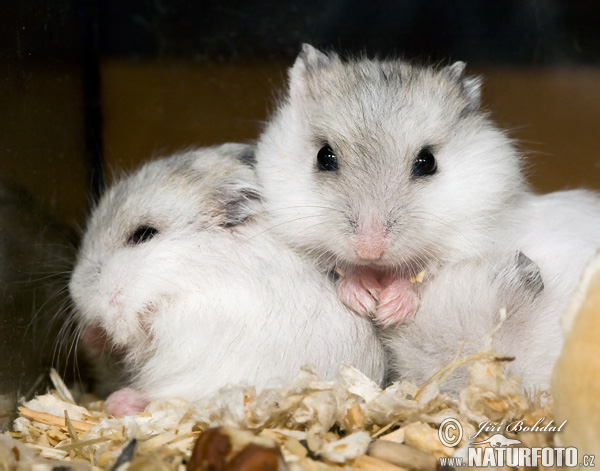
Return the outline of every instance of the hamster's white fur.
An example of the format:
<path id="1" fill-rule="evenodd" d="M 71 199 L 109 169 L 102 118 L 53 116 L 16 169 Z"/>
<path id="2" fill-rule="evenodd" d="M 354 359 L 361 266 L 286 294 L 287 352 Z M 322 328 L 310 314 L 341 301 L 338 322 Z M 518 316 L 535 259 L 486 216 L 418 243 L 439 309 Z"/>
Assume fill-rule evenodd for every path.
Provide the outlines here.
<path id="1" fill-rule="evenodd" d="M 569 297 L 579 282 L 584 269 L 593 258 L 600 247 L 600 199 L 596 193 L 585 190 L 570 190 L 541 195 L 529 194 L 525 195 L 518 206 L 513 209 L 518 220 L 505 244 L 509 248 L 516 248 L 524 253 L 538 265 L 547 290 L 555 293 L 557 302 L 554 308 L 552 317 L 547 322 L 557 323 L 561 313 L 566 306 Z"/>
<path id="2" fill-rule="evenodd" d="M 529 258 L 520 253 L 514 254 L 493 255 L 446 265 L 423 289 L 420 310 L 411 322 L 388 328 L 386 334 L 393 380 L 410 380 L 419 384 L 427 380 L 439 369 L 449 363 L 460 352 L 461 356 L 492 347 L 499 355 L 515 357 L 507 368 L 521 378 L 524 388 L 548 388 L 553 365 L 560 351 L 562 337 L 558 322 L 551 321 L 557 296 L 556 291 L 546 289 L 538 268 Z M 442 385 L 442 390 L 456 394 L 466 385 L 468 377 L 467 366 L 461 366 Z M 502 321 L 501 310 L 505 310 L 506 318 Z"/>
<path id="3" fill-rule="evenodd" d="M 390 354 L 391 380 L 408 379 L 418 383 L 427 380 L 436 370 L 449 362 L 464 343 L 463 354 L 478 351 L 500 322 L 499 310 L 506 307 L 508 316 L 501 329 L 494 335 L 492 347 L 500 354 L 515 357 L 508 369 L 521 378 L 524 388 L 548 389 L 550 384 L 551 373 L 562 347 L 564 338 L 560 325 L 560 316 L 579 281 L 583 269 L 594 256 L 600 243 L 600 207 L 596 194 L 580 190 L 551 193 L 547 195 L 528 195 L 515 210 L 519 222 L 510 238 L 503 242 L 507 251 L 517 247 L 533 260 L 512 259 L 501 252 L 446 265 L 425 284 L 420 294 L 421 304 L 412 323 L 389 328 L 385 333 L 387 347 Z M 467 383 L 467 370 L 462 367 L 442 385 L 447 392 L 456 393 Z M 543 282 L 544 288 L 540 294 L 531 279 Z"/>
<path id="4" fill-rule="evenodd" d="M 125 361 L 133 376 L 131 386 L 140 390 L 147 401 L 164 396 L 178 396 L 191 400 L 202 398 L 227 385 L 244 383 L 262 388 L 278 380 L 291 380 L 302 366 L 310 365 L 324 378 L 335 378 L 342 363 L 352 364 L 380 384 L 383 378 L 383 352 L 371 323 L 346 309 L 338 300 L 331 282 L 312 265 L 271 235 L 260 214 L 259 191 L 253 169 L 247 162 L 253 159 L 253 151 L 249 146 L 230 144 L 189 152 L 148 163 L 132 175 L 110 188 L 102 198 L 88 224 L 69 288 L 81 323 L 105 329 L 114 346 L 126 348 Z"/>
<path id="5" fill-rule="evenodd" d="M 265 202 L 273 227 L 294 247 L 318 260 L 325 271 L 338 266 L 351 273 L 363 271 L 349 286 L 351 292 L 363 291 L 363 296 L 348 296 L 348 290 L 339 290 L 344 300 L 359 312 L 372 312 L 395 300 L 385 299 L 386 286 L 374 287 L 374 271 L 400 276 L 413 275 L 425 268 L 431 275 L 444 266 L 494 253 L 521 250 L 538 265 L 548 290 L 556 294 L 557 304 L 544 322 L 555 324 L 581 272 L 600 245 L 600 200 L 597 194 L 580 190 L 541 195 L 531 193 L 521 170 L 521 157 L 508 137 L 479 108 L 481 80 L 464 75 L 464 62 L 441 68 L 414 66 L 400 60 L 341 59 L 334 53 L 325 54 L 306 44 L 289 73 L 289 92 L 266 127 L 257 147 L 257 172 L 264 188 Z M 435 157 L 438 169 L 430 174 L 415 176 L 413 169 L 420 151 L 427 148 Z M 318 150 L 328 145 L 337 158 L 337 171 L 323 171 L 317 163 Z M 374 248 L 370 257 L 361 257 L 365 246 Z"/>

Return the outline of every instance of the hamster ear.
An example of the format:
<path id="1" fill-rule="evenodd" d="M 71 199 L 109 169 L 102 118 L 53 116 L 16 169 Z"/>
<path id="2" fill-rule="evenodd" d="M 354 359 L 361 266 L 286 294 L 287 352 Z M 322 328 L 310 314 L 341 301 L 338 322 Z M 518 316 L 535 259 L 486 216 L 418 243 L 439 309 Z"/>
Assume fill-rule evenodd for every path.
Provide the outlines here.
<path id="1" fill-rule="evenodd" d="M 516 267 L 523 285 L 527 287 L 533 295 L 534 297 L 541 293 L 544 289 L 544 283 L 538 266 L 533 261 L 520 251 L 518 251 L 516 257 Z"/>
<path id="2" fill-rule="evenodd" d="M 468 113 L 476 110 L 480 107 L 481 93 L 481 88 L 482 82 L 480 77 L 469 77 L 464 74 L 466 63 L 462 61 L 458 61 L 442 69 L 443 73 L 447 74 L 449 78 L 458 83 L 461 87 L 469 103 L 463 112 Z"/>
<path id="3" fill-rule="evenodd" d="M 443 70 L 450 78 L 457 82 L 461 81 L 464 77 L 464 71 L 466 67 L 466 63 L 462 61 L 457 61 L 451 65 L 445 67 Z"/>
<path id="4" fill-rule="evenodd" d="M 519 310 L 525 308 L 537 298 L 544 291 L 544 285 L 539 268 L 535 263 L 520 251 L 517 251 L 506 260 L 500 262 L 496 269 L 496 287 L 499 291 L 498 293 L 509 317 Z"/>
<path id="5" fill-rule="evenodd" d="M 293 66 L 289 71 L 289 80 L 290 96 L 294 99 L 301 99 L 309 93 L 308 85 L 308 81 L 311 74 L 320 69 L 327 67 L 332 64 L 340 62 L 339 56 L 334 53 L 325 54 L 307 43 L 303 43 L 301 51 L 297 57 Z"/>
<path id="6" fill-rule="evenodd" d="M 223 227 L 233 227 L 244 222 L 259 211 L 261 198 L 258 187 L 253 186 L 246 182 L 238 181 L 232 181 L 230 185 L 223 189 L 222 195 L 224 204 L 224 218 Z"/>
<path id="7" fill-rule="evenodd" d="M 296 61 L 295 66 L 302 62 L 306 67 L 314 69 L 326 66 L 338 59 L 337 54 L 333 53 L 329 55 L 320 51 L 308 43 L 304 43 Z"/>
<path id="8" fill-rule="evenodd" d="M 532 299 L 539 295 L 544 289 L 544 283 L 538 266 L 533 261 L 520 251 L 517 251 L 511 258 L 509 262 L 501 272 L 501 273 L 508 281 L 513 288 L 518 288 L 523 289 L 530 293 Z"/>
<path id="9" fill-rule="evenodd" d="M 252 168 L 254 168 L 256 164 L 256 160 L 255 151 L 254 147 L 250 145 L 237 143 L 227 143 L 219 146 L 219 150 L 221 153 L 231 155 L 244 164 Z"/>
<path id="10" fill-rule="evenodd" d="M 220 146 L 220 150 L 224 155 L 228 155 L 245 165 L 235 164 L 230 173 L 225 176 L 225 181 L 218 188 L 217 200 L 222 202 L 224 220 L 222 224 L 225 227 L 232 227 L 242 223 L 260 210 L 261 196 L 258 181 L 254 171 L 255 157 L 254 148 L 250 145 L 229 143 Z"/>

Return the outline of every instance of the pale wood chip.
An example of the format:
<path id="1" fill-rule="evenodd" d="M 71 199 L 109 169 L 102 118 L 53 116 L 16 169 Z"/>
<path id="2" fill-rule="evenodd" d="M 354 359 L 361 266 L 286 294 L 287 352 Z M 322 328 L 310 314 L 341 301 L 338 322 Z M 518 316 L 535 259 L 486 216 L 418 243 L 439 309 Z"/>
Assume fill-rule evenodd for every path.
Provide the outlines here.
<path id="1" fill-rule="evenodd" d="M 62 400 L 71 404 L 76 404 L 74 399 L 70 391 L 61 378 L 57 371 L 51 367 L 49 377 L 55 388 L 56 392 Z"/>
<path id="2" fill-rule="evenodd" d="M 116 433 L 88 440 L 83 440 L 73 443 L 56 447 L 57 450 L 69 451 L 82 448 L 86 446 L 92 445 L 109 441 L 123 441 L 123 436 L 119 433 Z"/>
<path id="3" fill-rule="evenodd" d="M 50 414 L 36 411 L 20 406 L 18 409 L 21 415 L 26 418 L 46 425 L 57 426 L 66 430 L 68 427 L 65 422 L 65 418 Z M 87 432 L 95 425 L 90 423 L 74 420 L 69 421 L 74 430 L 81 432 Z"/>

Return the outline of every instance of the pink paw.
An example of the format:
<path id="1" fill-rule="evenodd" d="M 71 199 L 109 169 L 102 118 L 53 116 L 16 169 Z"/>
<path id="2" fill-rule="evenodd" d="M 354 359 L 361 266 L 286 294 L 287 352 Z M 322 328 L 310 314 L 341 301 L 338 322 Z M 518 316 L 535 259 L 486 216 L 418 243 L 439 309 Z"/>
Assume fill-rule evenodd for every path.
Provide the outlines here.
<path id="1" fill-rule="evenodd" d="M 419 306 L 419 300 L 411 284 L 408 280 L 399 278 L 387 277 L 381 283 L 384 288 L 379 297 L 379 302 L 375 316 L 376 320 L 381 324 L 385 326 L 405 322 L 413 318 Z"/>
<path id="2" fill-rule="evenodd" d="M 135 414 L 144 411 L 146 406 L 148 403 L 142 396 L 139 390 L 128 388 L 124 388 L 109 395 L 105 402 L 105 409 L 107 413 L 113 416 L 118 417 Z"/>
<path id="3" fill-rule="evenodd" d="M 369 269 L 361 268 L 359 269 L 347 272 L 346 276 L 340 279 L 337 284 L 337 290 L 338 296 L 344 304 L 357 313 L 364 316 L 368 316 L 376 312 L 379 295 L 382 289 L 376 276 L 375 272 Z"/>

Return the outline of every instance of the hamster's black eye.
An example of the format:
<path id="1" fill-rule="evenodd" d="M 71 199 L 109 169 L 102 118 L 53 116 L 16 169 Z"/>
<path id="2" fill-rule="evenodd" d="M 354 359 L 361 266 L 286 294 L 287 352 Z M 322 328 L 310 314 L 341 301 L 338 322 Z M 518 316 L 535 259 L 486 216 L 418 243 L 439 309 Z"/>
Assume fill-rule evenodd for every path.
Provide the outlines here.
<path id="1" fill-rule="evenodd" d="M 337 157 L 329 145 L 324 145 L 319 151 L 317 155 L 317 161 L 319 169 L 326 171 L 334 171 L 338 170 L 338 162 Z"/>
<path id="2" fill-rule="evenodd" d="M 136 245 L 147 242 L 160 232 L 152 226 L 142 225 L 137 227 L 133 233 L 129 237 L 127 241 L 127 245 Z"/>
<path id="3" fill-rule="evenodd" d="M 429 149 L 423 148 L 419 153 L 415 159 L 412 170 L 412 175 L 416 177 L 431 175 L 435 173 L 437 169 L 437 164 L 436 160 L 434 156 Z"/>

